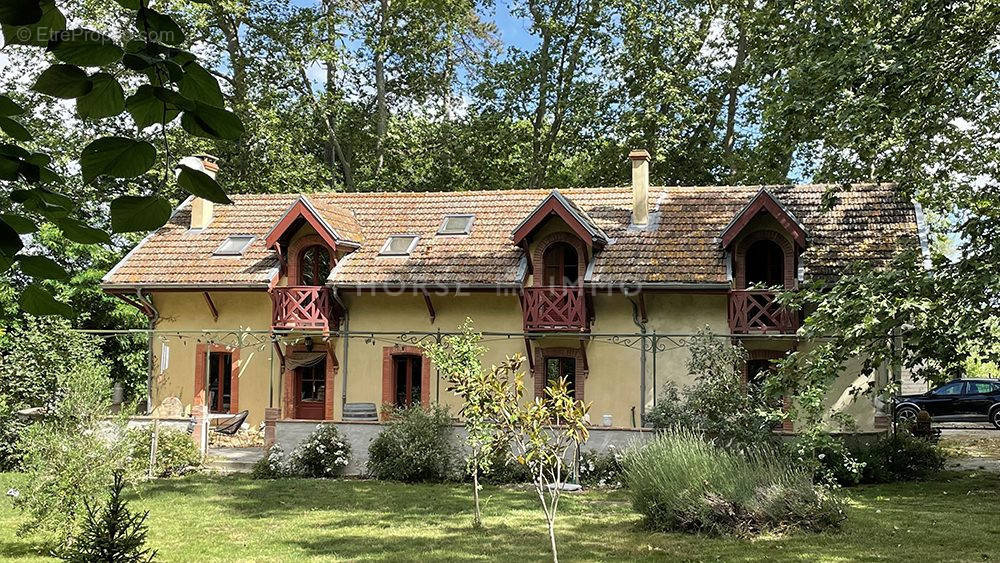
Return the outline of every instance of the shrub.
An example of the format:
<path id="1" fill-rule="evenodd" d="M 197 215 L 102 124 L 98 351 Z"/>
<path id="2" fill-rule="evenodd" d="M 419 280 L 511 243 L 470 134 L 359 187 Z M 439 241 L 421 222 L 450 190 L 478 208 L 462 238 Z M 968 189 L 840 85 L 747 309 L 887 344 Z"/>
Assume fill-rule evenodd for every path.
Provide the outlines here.
<path id="1" fill-rule="evenodd" d="M 630 447 L 624 455 L 624 481 L 635 509 L 645 516 L 647 524 L 654 529 L 741 535 L 794 529 L 821 530 L 838 525 L 844 518 L 841 503 L 825 489 L 814 485 L 808 472 L 796 468 L 766 448 L 744 452 L 720 448 L 700 434 L 680 428 L 660 433 L 647 443 Z"/>
<path id="2" fill-rule="evenodd" d="M 447 408 L 435 405 L 426 410 L 418 406 L 399 410 L 392 410 L 386 427 L 372 443 L 369 449 L 368 473 L 378 479 L 408 482 L 443 482 L 455 477 L 457 451 L 453 443 L 453 425 Z"/>
<path id="3" fill-rule="evenodd" d="M 591 486 L 618 488 L 622 486 L 622 462 L 623 454 L 613 445 L 609 445 L 607 450 L 602 452 L 594 451 L 585 451 L 581 452 L 579 463 L 579 476 L 580 484 Z"/>
<path id="4" fill-rule="evenodd" d="M 251 470 L 251 477 L 255 479 L 275 479 L 280 478 L 288 474 L 289 470 L 284 451 L 278 444 L 273 444 L 266 452 L 262 458 L 255 462 Z"/>
<path id="5" fill-rule="evenodd" d="M 0 472 L 15 470 L 19 468 L 22 454 L 18 446 L 19 438 L 27 425 L 25 421 L 19 418 L 13 404 L 0 392 Z"/>
<path id="6" fill-rule="evenodd" d="M 148 530 L 145 521 L 149 512 L 134 513 L 129 510 L 127 503 L 122 497 L 125 482 L 122 472 L 116 472 L 110 494 L 102 510 L 97 510 L 91 503 L 87 503 L 87 515 L 80 531 L 71 545 L 58 554 L 60 559 L 74 563 L 88 563 L 99 561 L 122 563 L 135 563 L 152 561 L 157 553 L 145 548 Z"/>
<path id="7" fill-rule="evenodd" d="M 812 473 L 814 482 L 830 486 L 851 486 L 860 482 L 864 462 L 857 459 L 842 440 L 817 428 L 802 433 L 797 439 L 786 446 L 786 451 L 791 460 Z"/>
<path id="8" fill-rule="evenodd" d="M 290 474 L 306 477 L 326 478 L 340 476 L 349 463 L 350 455 L 350 444 L 340 434 L 337 428 L 332 425 L 318 425 L 314 432 L 292 452 L 287 462 L 287 470 Z"/>
<path id="9" fill-rule="evenodd" d="M 646 412 L 644 426 L 661 429 L 677 427 L 693 427 L 689 412 L 685 407 L 683 399 L 675 382 L 668 382 L 657 396 L 656 405 Z"/>
<path id="10" fill-rule="evenodd" d="M 531 473 L 527 466 L 516 462 L 511 458 L 508 450 L 499 450 L 494 456 L 489 466 L 489 470 L 481 471 L 479 479 L 481 484 L 502 485 L 532 483 L 532 478 Z M 467 477 L 471 480 L 471 473 L 467 472 Z"/>
<path id="11" fill-rule="evenodd" d="M 188 471 L 201 465 L 201 455 L 197 446 L 186 432 L 167 428 L 159 428 L 157 442 L 156 461 L 153 473 L 154 477 L 166 477 L 183 474 Z M 125 437 L 132 468 L 139 475 L 147 475 L 149 470 L 150 452 L 152 437 L 152 426 L 146 426 L 129 430 Z"/>
<path id="12" fill-rule="evenodd" d="M 899 432 L 895 435 L 889 434 L 861 448 L 857 457 L 864 463 L 861 478 L 862 483 L 885 483 L 923 479 L 934 473 L 943 469 L 946 460 L 944 452 L 934 443 L 911 435 L 907 432 Z"/>

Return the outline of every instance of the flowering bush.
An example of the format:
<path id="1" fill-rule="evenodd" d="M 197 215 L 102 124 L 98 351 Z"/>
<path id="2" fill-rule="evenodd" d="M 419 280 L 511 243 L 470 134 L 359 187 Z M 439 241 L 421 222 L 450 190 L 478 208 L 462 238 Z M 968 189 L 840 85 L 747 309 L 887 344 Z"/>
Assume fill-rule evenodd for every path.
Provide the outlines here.
<path id="1" fill-rule="evenodd" d="M 609 445 L 607 450 L 603 452 L 591 451 L 585 451 L 581 453 L 579 461 L 579 478 L 581 484 L 590 486 L 620 488 L 622 484 L 622 464 L 623 454 L 613 445 Z"/>
<path id="2" fill-rule="evenodd" d="M 277 479 L 289 474 L 288 460 L 286 458 L 284 450 L 277 444 L 273 444 L 266 452 L 263 458 L 257 461 L 251 469 L 251 477 L 255 479 Z"/>
<path id="3" fill-rule="evenodd" d="M 843 441 L 819 429 L 815 429 L 804 433 L 788 447 L 788 453 L 792 460 L 797 462 L 806 469 L 812 472 L 814 482 L 833 487 L 854 485 L 859 483 L 865 463 L 860 461 L 856 457 L 846 446 Z"/>
<path id="4" fill-rule="evenodd" d="M 316 430 L 292 452 L 288 462 L 288 469 L 291 474 L 307 477 L 334 477 L 342 474 L 349 462 L 350 454 L 350 445 L 345 439 L 341 437 L 336 427 L 332 425 L 318 425 Z"/>
<path id="5" fill-rule="evenodd" d="M 458 477 L 456 464 L 458 452 L 453 440 L 454 429 L 450 415 L 446 407 L 434 405 L 426 409 L 419 406 L 390 410 L 389 421 L 379 435 L 374 439 L 369 447 L 369 459 L 367 468 L 370 475 L 376 479 L 406 482 L 444 482 Z"/>

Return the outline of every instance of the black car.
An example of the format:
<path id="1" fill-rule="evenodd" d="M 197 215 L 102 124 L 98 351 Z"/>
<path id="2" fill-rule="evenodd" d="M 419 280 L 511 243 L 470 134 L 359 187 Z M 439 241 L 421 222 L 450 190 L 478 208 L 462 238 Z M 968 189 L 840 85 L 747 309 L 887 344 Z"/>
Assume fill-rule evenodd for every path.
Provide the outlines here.
<path id="1" fill-rule="evenodd" d="M 919 395 L 904 395 L 897 398 L 896 407 L 896 415 L 898 422 L 915 422 L 919 410 L 926 410 L 935 422 L 957 421 L 968 422 L 988 421 L 1000 429 L 1000 380 L 992 379 L 965 379 L 953 381 Z"/>

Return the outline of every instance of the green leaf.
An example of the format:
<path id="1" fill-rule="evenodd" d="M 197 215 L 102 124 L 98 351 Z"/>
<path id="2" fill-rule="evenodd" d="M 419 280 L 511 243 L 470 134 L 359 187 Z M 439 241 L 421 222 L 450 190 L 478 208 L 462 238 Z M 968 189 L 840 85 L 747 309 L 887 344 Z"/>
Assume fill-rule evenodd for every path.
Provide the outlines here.
<path id="1" fill-rule="evenodd" d="M 105 244 L 110 243 L 110 236 L 103 231 L 89 226 L 76 219 L 68 218 L 52 220 L 63 233 L 66 238 L 74 242 L 82 244 Z"/>
<path id="2" fill-rule="evenodd" d="M 127 9 L 132 10 L 137 10 L 144 4 L 148 4 L 148 2 L 142 2 L 139 0 L 115 0 L 119 5 Z"/>
<path id="3" fill-rule="evenodd" d="M 4 0 L 0 5 L 0 23 L 13 26 L 24 26 L 36 23 L 40 21 L 43 14 L 39 0 Z"/>
<path id="4" fill-rule="evenodd" d="M 0 274 L 5 273 L 13 264 L 13 259 L 6 256 L 0 253 Z"/>
<path id="5" fill-rule="evenodd" d="M 138 128 L 143 129 L 151 125 L 162 122 L 169 123 L 177 117 L 179 111 L 166 104 L 156 96 L 155 92 L 158 87 L 143 85 L 138 88 L 135 94 L 128 97 L 125 102 L 126 109 L 130 113 Z"/>
<path id="6" fill-rule="evenodd" d="M 66 99 L 77 98 L 86 94 L 91 90 L 92 84 L 85 71 L 76 66 L 64 64 L 56 64 L 51 66 L 40 75 L 33 88 L 37 92 L 55 97 Z"/>
<path id="7" fill-rule="evenodd" d="M 180 165 L 177 179 L 178 185 L 193 195 L 212 201 L 216 203 L 227 204 L 232 203 L 217 181 L 204 172 L 196 170 L 184 165 Z"/>
<path id="8" fill-rule="evenodd" d="M 17 257 L 21 271 L 35 279 L 47 279 L 66 280 L 69 276 L 65 269 L 59 264 L 53 260 L 45 256 L 25 255 L 21 255 Z"/>
<path id="9" fill-rule="evenodd" d="M 169 220 L 172 210 L 169 202 L 161 196 L 121 196 L 112 201 L 110 210 L 111 214 L 112 231 L 120 233 L 124 232 L 147 231 L 156 229 L 162 226 Z"/>
<path id="10" fill-rule="evenodd" d="M 75 317 L 75 313 L 71 307 L 64 303 L 57 301 L 51 294 L 41 287 L 35 284 L 29 284 L 22 292 L 19 301 L 22 310 L 30 314 L 38 316 L 59 315 L 71 319 Z"/>
<path id="11" fill-rule="evenodd" d="M 186 98 L 221 108 L 224 104 L 223 95 L 217 80 L 209 71 L 197 63 L 192 63 L 184 67 L 184 75 L 179 88 L 181 94 Z"/>
<path id="12" fill-rule="evenodd" d="M 181 118 L 181 125 L 189 134 L 200 137 L 223 140 L 233 140 L 239 138 L 245 131 L 239 118 L 233 113 L 227 110 L 199 102 L 195 102 L 197 106 L 194 111 L 185 111 Z"/>
<path id="13" fill-rule="evenodd" d="M 25 114 L 25 109 L 10 98 L 4 95 L 0 95 L 0 116 L 10 116 Z"/>
<path id="14" fill-rule="evenodd" d="M 117 178 L 129 178 L 138 176 L 149 170 L 155 163 L 157 149 L 149 142 L 122 137 L 111 136 L 97 139 L 84 148 L 80 160 L 81 171 L 84 181 L 90 183 L 100 176 L 105 175 Z"/>
<path id="15" fill-rule="evenodd" d="M 18 234 L 27 234 L 38 231 L 36 223 L 29 218 L 21 215 L 7 213 L 5 214 L 0 214 L 0 219 L 15 230 Z"/>
<path id="16" fill-rule="evenodd" d="M 19 141 L 28 141 L 32 139 L 32 135 L 22 124 L 15 120 L 8 117 L 0 116 L 0 130 L 12 138 Z"/>
<path id="17" fill-rule="evenodd" d="M 12 181 L 17 179 L 20 166 L 20 162 L 16 159 L 4 155 L 0 155 L 0 179 Z"/>
<path id="18" fill-rule="evenodd" d="M 35 187 L 28 189 L 16 190 L 11 193 L 11 200 L 23 204 L 26 209 L 37 212 L 51 219 L 59 219 L 67 217 L 76 206 L 74 201 L 68 197 L 43 187 Z"/>
<path id="19" fill-rule="evenodd" d="M 3 25 L 2 28 L 5 44 L 10 45 L 18 44 L 31 46 L 46 47 L 52 33 L 64 30 L 66 26 L 66 19 L 62 12 L 58 9 L 52 1 L 41 2 L 42 16 L 38 22 L 22 26 Z"/>
<path id="20" fill-rule="evenodd" d="M 109 37 L 88 29 L 75 29 L 60 32 L 48 42 L 48 49 L 59 60 L 63 62 L 83 66 L 105 66 L 120 60 L 124 51 Z"/>
<path id="21" fill-rule="evenodd" d="M 176 92 L 167 88 L 153 86 L 153 93 L 155 97 L 169 106 L 175 108 L 186 111 L 190 111 L 196 108 L 196 103 Z"/>
<path id="22" fill-rule="evenodd" d="M 169 15 L 163 14 L 149 8 L 139 7 L 137 14 L 135 24 L 136 29 L 151 40 L 157 42 L 172 45 L 178 45 L 184 41 L 184 33 L 180 27 Z"/>
<path id="23" fill-rule="evenodd" d="M 0 254 L 8 256 L 12 256 L 18 252 L 24 246 L 17 231 L 4 220 L 0 219 Z"/>
<path id="24" fill-rule="evenodd" d="M 82 118 L 97 119 L 116 116 L 122 113 L 125 109 L 125 101 L 123 89 L 114 76 L 106 73 L 97 73 L 92 78 L 93 87 L 90 92 L 76 100 L 77 114 Z"/>

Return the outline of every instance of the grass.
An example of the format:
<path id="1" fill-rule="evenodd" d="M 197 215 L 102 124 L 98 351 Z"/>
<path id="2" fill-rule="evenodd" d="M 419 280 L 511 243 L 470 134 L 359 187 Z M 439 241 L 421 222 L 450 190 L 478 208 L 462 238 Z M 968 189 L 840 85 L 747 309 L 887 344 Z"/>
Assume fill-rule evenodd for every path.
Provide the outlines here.
<path id="1" fill-rule="evenodd" d="M 255 481 L 242 476 L 224 477 L 197 476 L 156 481 L 142 488 L 132 507 L 149 510 L 150 540 L 162 561 L 403 560 L 544 560 L 549 556 L 544 521 L 530 490 L 488 487 L 484 491 L 484 531 L 472 531 L 469 487 L 457 485 L 406 485 L 380 482 L 303 480 Z M 1000 501 L 1000 474 L 952 473 L 930 482 L 859 487 L 844 491 L 849 499 L 848 520 L 840 532 L 761 537 L 753 541 L 646 531 L 622 492 L 593 490 L 563 498 L 557 536 L 564 560 L 633 560 L 637 559 L 834 561 L 843 560 L 995 560 L 1000 558 L 1000 523 L 995 514 Z M 5 498 L 0 498 L 0 561 L 46 561 L 44 536 L 17 537 L 14 532 L 22 518 Z M 0 473 L 0 492 L 17 486 L 22 476 Z"/>

